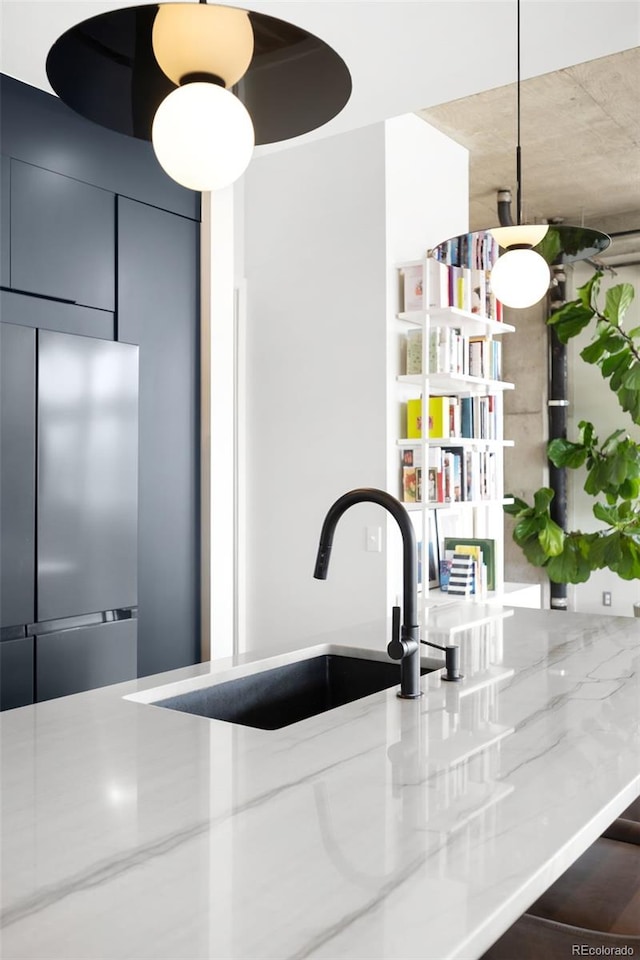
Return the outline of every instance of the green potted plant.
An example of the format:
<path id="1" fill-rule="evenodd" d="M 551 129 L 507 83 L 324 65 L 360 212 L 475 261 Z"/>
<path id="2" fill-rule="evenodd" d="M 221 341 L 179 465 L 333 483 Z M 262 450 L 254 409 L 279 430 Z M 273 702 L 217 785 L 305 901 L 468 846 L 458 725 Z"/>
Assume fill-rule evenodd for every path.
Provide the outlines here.
<path id="1" fill-rule="evenodd" d="M 531 564 L 544 568 L 551 581 L 562 583 L 584 583 L 596 569 L 607 568 L 627 580 L 640 578 L 640 447 L 622 426 L 601 442 L 592 423 L 581 420 L 577 440 L 553 439 L 548 446 L 548 456 L 554 465 L 571 469 L 586 467 L 585 491 L 596 499 L 592 514 L 606 526 L 597 532 L 565 531 L 551 519 L 549 507 L 554 495 L 550 488 L 544 487 L 535 492 L 532 506 L 517 497 L 503 509 L 516 520 L 512 536 Z M 598 272 L 577 290 L 578 298 L 567 303 L 546 321 L 555 328 L 559 340 L 565 344 L 589 325 L 594 324 L 593 340 L 579 354 L 586 363 L 597 365 L 623 410 L 634 423 L 640 425 L 640 327 L 625 331 L 623 324 L 626 312 L 634 297 L 634 287 L 628 283 L 617 284 L 607 291 L 603 310 L 599 308 L 597 301 L 602 273 Z"/>

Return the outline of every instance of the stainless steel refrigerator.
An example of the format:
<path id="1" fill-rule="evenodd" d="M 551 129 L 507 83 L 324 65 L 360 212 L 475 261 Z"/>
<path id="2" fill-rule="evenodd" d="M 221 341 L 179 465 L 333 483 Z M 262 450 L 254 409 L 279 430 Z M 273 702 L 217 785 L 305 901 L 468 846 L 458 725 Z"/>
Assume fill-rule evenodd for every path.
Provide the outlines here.
<path id="1" fill-rule="evenodd" d="M 2 323 L 0 327 L 1 378 L 0 385 L 0 557 L 0 707 L 14 706 L 25 695 L 30 653 L 34 700 L 44 700 L 136 676 L 137 535 L 138 495 L 138 348 L 132 345 Z M 19 651 L 20 671 L 14 666 Z"/>

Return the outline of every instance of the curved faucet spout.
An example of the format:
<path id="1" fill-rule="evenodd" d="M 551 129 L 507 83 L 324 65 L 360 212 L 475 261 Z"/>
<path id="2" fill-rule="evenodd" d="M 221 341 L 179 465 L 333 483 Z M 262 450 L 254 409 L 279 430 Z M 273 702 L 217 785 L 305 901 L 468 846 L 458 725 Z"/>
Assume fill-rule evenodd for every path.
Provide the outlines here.
<path id="1" fill-rule="evenodd" d="M 418 569 L 416 543 L 413 526 L 406 510 L 400 502 L 385 491 L 374 488 L 358 488 L 343 494 L 330 508 L 323 522 L 314 573 L 315 579 L 326 579 L 336 525 L 343 514 L 355 503 L 372 502 L 385 508 L 397 521 L 403 540 L 403 622 L 399 637 L 394 636 L 389 647 L 389 652 L 393 659 L 401 659 L 401 691 L 399 695 L 403 698 L 414 699 L 420 696 L 419 639 L 417 592 L 417 573 Z"/>

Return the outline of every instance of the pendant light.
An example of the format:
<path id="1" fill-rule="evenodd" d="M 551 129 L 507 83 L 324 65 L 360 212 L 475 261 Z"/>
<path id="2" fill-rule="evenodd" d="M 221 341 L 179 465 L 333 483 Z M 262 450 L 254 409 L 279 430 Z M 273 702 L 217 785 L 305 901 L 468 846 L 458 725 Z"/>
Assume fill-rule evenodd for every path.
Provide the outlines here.
<path id="1" fill-rule="evenodd" d="M 158 162 L 170 177 L 189 189 L 204 191 L 221 189 L 233 183 L 248 167 L 255 144 L 274 142 L 303 134 L 329 121 L 344 107 L 351 93 L 351 76 L 342 59 L 323 41 L 293 24 L 255 12 L 201 1 L 154 4 L 108 11 L 77 25 L 58 38 L 47 55 L 47 75 L 53 89 L 66 104 L 89 119 L 127 135 L 152 141 Z"/>
<path id="2" fill-rule="evenodd" d="M 254 149 L 254 131 L 249 113 L 239 99 L 227 89 L 238 82 L 247 70 L 253 54 L 254 40 L 248 13 L 240 9 L 197 3 L 168 3 L 160 6 L 154 21 L 152 35 L 153 52 L 161 69 L 178 86 L 160 104 L 153 120 L 152 141 L 157 159 L 168 175 L 187 188 L 200 191 L 212 191 L 229 186 L 243 174 L 249 163 Z"/>
<path id="3" fill-rule="evenodd" d="M 454 266 L 467 266 L 456 261 L 457 253 L 461 248 L 472 250 L 477 242 L 484 243 L 489 237 L 499 248 L 499 255 L 491 267 L 490 284 L 495 297 L 504 305 L 513 308 L 526 308 L 536 303 L 546 295 L 551 281 L 550 263 L 567 263 L 588 258 L 606 249 L 612 241 L 607 235 L 587 228 L 552 224 L 526 224 L 522 222 L 523 199 L 522 192 L 522 170 L 520 132 L 521 101 L 520 94 L 521 75 L 520 62 L 520 0 L 516 0 L 517 12 L 517 71 L 516 94 L 517 132 L 516 157 L 516 224 L 496 227 L 444 241 L 432 250 L 432 255 L 437 259 Z"/>

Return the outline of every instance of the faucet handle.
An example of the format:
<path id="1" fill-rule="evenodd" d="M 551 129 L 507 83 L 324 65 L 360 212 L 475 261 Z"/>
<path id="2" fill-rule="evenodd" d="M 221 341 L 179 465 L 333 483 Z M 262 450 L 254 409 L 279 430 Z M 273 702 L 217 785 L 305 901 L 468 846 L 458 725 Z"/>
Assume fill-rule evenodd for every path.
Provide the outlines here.
<path id="1" fill-rule="evenodd" d="M 392 636 L 387 648 L 387 652 L 390 658 L 394 660 L 401 660 L 415 649 L 415 640 L 413 643 L 401 636 L 400 615 L 400 606 L 394 606 L 392 609 Z"/>
<path id="2" fill-rule="evenodd" d="M 388 645 L 387 652 L 390 658 L 396 660 L 401 660 L 404 654 L 400 637 L 400 607 L 395 605 L 392 609 L 392 621 L 391 640 Z"/>

